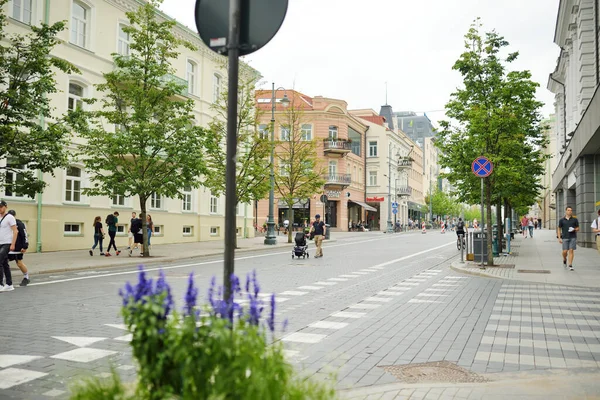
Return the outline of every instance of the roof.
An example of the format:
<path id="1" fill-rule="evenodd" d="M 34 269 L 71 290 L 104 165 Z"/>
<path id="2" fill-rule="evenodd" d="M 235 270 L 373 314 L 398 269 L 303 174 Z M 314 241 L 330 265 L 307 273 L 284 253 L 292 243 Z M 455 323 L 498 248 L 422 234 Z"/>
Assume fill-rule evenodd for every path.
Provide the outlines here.
<path id="1" fill-rule="evenodd" d="M 274 92 L 277 103 L 285 96 L 287 96 L 291 103 L 295 108 L 306 110 L 313 110 L 313 99 L 305 94 L 293 90 L 279 89 Z M 262 109 L 271 109 L 272 94 L 272 90 L 256 90 L 255 95 L 257 102 L 257 106 Z M 281 111 L 283 107 L 279 105 L 275 108 Z"/>
<path id="2" fill-rule="evenodd" d="M 384 123 L 386 122 L 386 118 L 382 116 L 376 116 L 378 115 L 374 116 L 357 116 L 360 118 L 376 124 L 381 126 L 385 126 Z"/>

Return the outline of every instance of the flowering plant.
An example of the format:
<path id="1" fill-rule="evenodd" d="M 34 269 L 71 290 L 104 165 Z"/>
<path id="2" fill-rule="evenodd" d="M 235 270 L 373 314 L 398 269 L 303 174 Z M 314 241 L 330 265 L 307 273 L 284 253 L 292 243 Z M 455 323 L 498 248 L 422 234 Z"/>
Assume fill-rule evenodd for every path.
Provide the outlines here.
<path id="1" fill-rule="evenodd" d="M 138 381 L 134 399 L 167 399 L 172 398 L 195 399 L 331 399 L 336 395 L 329 386 L 296 377 L 292 366 L 285 361 L 281 342 L 270 343 L 266 333 L 276 334 L 275 310 L 275 294 L 269 297 L 269 313 L 263 318 L 265 307 L 260 295 L 260 287 L 255 272 L 247 276 L 243 292 L 238 276 L 232 275 L 231 280 L 232 295 L 224 299 L 222 287 L 217 287 L 215 277 L 211 282 L 208 292 L 207 304 L 203 307 L 198 305 L 198 291 L 191 273 L 188 280 L 181 314 L 175 310 L 171 290 L 162 271 L 155 283 L 148 277 L 141 267 L 136 286 L 127 283 L 120 292 L 123 302 L 122 312 L 125 322 L 132 334 L 133 357 L 138 361 Z M 95 398 L 104 398 L 97 393 L 120 393 L 118 398 L 126 399 L 125 390 L 97 390 L 100 384 L 92 382 L 77 391 L 74 398 L 85 399 L 85 393 L 93 393 Z M 111 385 L 121 385 L 117 378 Z M 248 303 L 243 307 L 241 299 Z"/>

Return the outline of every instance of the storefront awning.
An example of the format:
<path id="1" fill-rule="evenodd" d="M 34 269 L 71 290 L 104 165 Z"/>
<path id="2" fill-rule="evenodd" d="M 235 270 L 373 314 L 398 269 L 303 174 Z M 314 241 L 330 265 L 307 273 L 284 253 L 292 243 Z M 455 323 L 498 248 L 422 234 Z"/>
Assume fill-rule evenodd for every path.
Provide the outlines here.
<path id="1" fill-rule="evenodd" d="M 365 210 L 370 211 L 376 212 L 377 210 L 377 209 L 363 202 L 358 201 L 354 200 L 350 200 L 348 201 L 356 204 L 364 208 Z"/>

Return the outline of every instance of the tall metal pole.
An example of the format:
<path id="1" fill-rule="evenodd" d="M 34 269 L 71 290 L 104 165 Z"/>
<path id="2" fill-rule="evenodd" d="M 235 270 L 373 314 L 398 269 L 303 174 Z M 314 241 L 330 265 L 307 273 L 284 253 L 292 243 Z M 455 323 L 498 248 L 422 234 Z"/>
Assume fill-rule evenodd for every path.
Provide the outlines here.
<path id="1" fill-rule="evenodd" d="M 274 218 L 274 188 L 275 184 L 274 175 L 274 144 L 275 118 L 274 116 L 276 103 L 275 88 L 275 83 L 272 83 L 272 96 L 271 135 L 271 143 L 270 166 L 270 181 L 269 204 L 269 211 L 267 225 L 267 232 L 264 241 L 264 245 L 275 245 L 277 241 L 275 236 L 274 225 L 275 225 Z"/>
<path id="2" fill-rule="evenodd" d="M 481 178 L 481 224 L 480 222 L 481 228 L 481 265 L 480 269 L 485 269 L 484 264 L 483 258 L 484 252 L 484 233 L 483 235 L 484 229 L 484 179 L 486 178 Z"/>
<path id="3" fill-rule="evenodd" d="M 224 287 L 224 298 L 228 299 L 231 295 L 231 277 L 234 272 L 234 263 L 236 236 L 236 217 L 235 212 L 237 200 L 236 189 L 236 178 L 237 126 L 238 83 L 239 71 L 239 49 L 241 14 L 241 0 L 230 0 L 228 52 L 228 92 L 226 160 L 226 194 L 225 219 Z"/>
<path id="4" fill-rule="evenodd" d="M 392 233 L 393 231 L 391 213 L 391 205 L 392 201 L 391 196 L 391 145 L 389 146 L 388 163 L 388 210 L 387 231 L 388 233 Z"/>

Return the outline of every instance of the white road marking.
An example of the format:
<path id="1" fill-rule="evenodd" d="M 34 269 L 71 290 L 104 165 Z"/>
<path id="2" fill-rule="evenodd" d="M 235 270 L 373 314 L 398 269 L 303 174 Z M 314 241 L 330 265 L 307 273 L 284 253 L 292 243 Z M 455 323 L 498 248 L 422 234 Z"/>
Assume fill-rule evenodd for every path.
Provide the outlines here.
<path id="1" fill-rule="evenodd" d="M 127 332 L 128 328 L 126 325 L 122 324 L 103 324 L 106 326 L 112 327 L 117 329 L 126 330 Z"/>
<path id="2" fill-rule="evenodd" d="M 356 278 L 361 276 L 359 275 L 340 275 L 340 277 L 347 278 Z"/>
<path id="3" fill-rule="evenodd" d="M 127 342 L 131 342 L 133 336 L 132 334 L 128 334 L 126 335 L 114 338 L 113 340 Z"/>
<path id="4" fill-rule="evenodd" d="M 439 301 L 430 300 L 412 299 L 407 302 L 409 303 L 443 303 Z"/>
<path id="5" fill-rule="evenodd" d="M 319 281 L 312 284 L 316 285 L 331 286 L 338 284 L 335 282 L 331 282 Z"/>
<path id="6" fill-rule="evenodd" d="M 329 281 L 333 281 L 342 282 L 348 281 L 348 279 L 342 278 L 328 278 Z"/>
<path id="7" fill-rule="evenodd" d="M 443 294 L 436 294 L 420 293 L 421 294 L 417 294 L 417 296 L 426 297 L 444 297 L 449 295 Z"/>
<path id="8" fill-rule="evenodd" d="M 281 292 L 280 295 L 295 296 L 300 296 L 305 295 L 309 292 L 297 291 L 283 291 L 285 292 Z"/>
<path id="9" fill-rule="evenodd" d="M 450 284 L 438 283 L 437 283 L 432 285 L 432 286 L 441 287 L 457 287 L 461 285 Z"/>
<path id="10" fill-rule="evenodd" d="M 386 290 L 399 291 L 404 292 L 411 289 L 412 288 L 406 287 L 398 287 L 394 286 L 386 289 Z"/>
<path id="11" fill-rule="evenodd" d="M 356 272 L 352 272 L 352 274 L 361 275 L 367 275 L 370 273 L 366 272 L 362 272 L 358 271 Z"/>
<path id="12" fill-rule="evenodd" d="M 66 342 L 74 345 L 80 347 L 84 347 L 97 342 L 108 338 L 102 337 L 74 337 L 52 336 L 52 338 Z"/>
<path id="13" fill-rule="evenodd" d="M 363 300 L 363 301 L 382 302 L 389 302 L 393 300 L 393 298 L 387 297 L 368 297 L 364 299 Z"/>
<path id="14" fill-rule="evenodd" d="M 404 280 L 406 281 L 404 282 L 418 282 L 420 283 L 428 281 L 425 279 L 421 279 L 409 278 Z"/>
<path id="15" fill-rule="evenodd" d="M 366 315 L 366 313 L 351 312 L 347 312 L 341 311 L 342 312 L 338 312 L 331 314 L 332 317 L 345 318 L 353 318 L 355 319 L 360 318 Z"/>
<path id="16" fill-rule="evenodd" d="M 22 384 L 39 378 L 49 374 L 45 373 L 15 368 L 8 368 L 0 371 L 0 389 L 8 389 L 14 386 Z"/>
<path id="17" fill-rule="evenodd" d="M 387 291 L 381 291 L 377 293 L 377 295 L 386 296 L 402 296 L 404 293 L 399 292 L 395 291 L 389 291 L 385 290 Z"/>
<path id="18" fill-rule="evenodd" d="M 409 286 L 419 286 L 420 284 L 421 283 L 407 282 L 401 282 L 396 285 Z"/>
<path id="19" fill-rule="evenodd" d="M 367 268 L 368 269 L 362 269 L 359 271 L 370 272 L 376 272 L 379 270 L 375 269 L 371 269 Z"/>
<path id="20" fill-rule="evenodd" d="M 450 290 L 454 290 L 452 289 L 441 289 L 427 288 L 429 289 L 425 289 L 425 291 L 437 291 L 446 292 Z"/>
<path id="21" fill-rule="evenodd" d="M 281 339 L 281 340 L 286 342 L 290 342 L 307 343 L 312 344 L 317 343 L 324 339 L 328 335 L 297 332 L 295 332 Z"/>
<path id="22" fill-rule="evenodd" d="M 17 355 L 0 354 L 0 368 L 5 368 L 10 367 L 15 365 L 27 363 L 31 361 L 43 358 L 42 356 Z"/>
<path id="23" fill-rule="evenodd" d="M 355 309 L 375 309 L 380 307 L 382 305 L 378 304 L 360 303 L 356 303 L 358 304 L 351 305 L 346 308 Z"/>
<path id="24" fill-rule="evenodd" d="M 343 328 L 349 325 L 348 324 L 348 323 L 337 322 L 325 321 L 317 321 L 317 322 L 309 324 L 308 326 L 313 328 L 326 329 L 335 329 L 335 330 Z"/>
<path id="25" fill-rule="evenodd" d="M 322 286 L 300 286 L 299 289 L 309 290 L 313 291 L 315 290 L 319 290 L 325 288 Z"/>
<path id="26" fill-rule="evenodd" d="M 116 351 L 105 350 L 89 348 L 78 348 L 70 351 L 57 354 L 50 357 L 51 358 L 84 363 L 100 359 L 110 355 L 116 354 Z"/>

